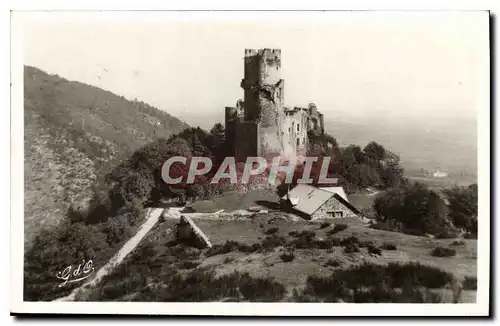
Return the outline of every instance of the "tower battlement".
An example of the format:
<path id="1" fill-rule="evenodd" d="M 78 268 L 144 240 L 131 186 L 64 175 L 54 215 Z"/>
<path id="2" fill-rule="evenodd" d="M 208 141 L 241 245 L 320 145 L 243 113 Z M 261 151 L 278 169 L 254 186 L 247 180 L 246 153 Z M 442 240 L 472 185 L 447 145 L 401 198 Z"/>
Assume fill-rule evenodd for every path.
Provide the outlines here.
<path id="1" fill-rule="evenodd" d="M 263 49 L 245 49 L 245 57 L 259 56 L 262 57 L 270 56 L 275 55 L 273 56 L 281 57 L 281 49 L 275 49 L 265 48 Z"/>

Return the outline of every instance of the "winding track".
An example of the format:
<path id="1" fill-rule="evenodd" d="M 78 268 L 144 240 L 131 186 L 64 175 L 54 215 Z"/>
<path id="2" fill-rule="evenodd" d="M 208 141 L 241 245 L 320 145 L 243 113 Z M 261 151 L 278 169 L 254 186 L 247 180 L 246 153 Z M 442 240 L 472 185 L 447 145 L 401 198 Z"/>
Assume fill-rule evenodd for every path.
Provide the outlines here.
<path id="1" fill-rule="evenodd" d="M 164 209 L 160 208 L 151 208 L 153 209 L 148 209 L 146 221 L 141 226 L 135 235 L 127 241 L 121 249 L 100 269 L 92 279 L 81 286 L 75 289 L 68 295 L 54 300 L 55 301 L 74 301 L 79 296 L 83 296 L 99 283 L 105 276 L 111 273 L 116 266 L 120 264 L 127 255 L 134 250 L 139 243 L 154 226 L 158 221 Z M 180 210 L 184 207 L 176 207 L 174 208 L 169 208 L 167 214 L 172 218 L 180 217 Z"/>

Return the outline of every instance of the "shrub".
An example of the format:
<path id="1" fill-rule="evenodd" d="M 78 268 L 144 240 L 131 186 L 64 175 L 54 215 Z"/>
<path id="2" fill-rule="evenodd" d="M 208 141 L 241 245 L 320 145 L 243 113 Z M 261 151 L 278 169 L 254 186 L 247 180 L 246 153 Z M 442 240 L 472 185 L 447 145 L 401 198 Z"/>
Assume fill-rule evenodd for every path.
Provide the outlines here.
<path id="1" fill-rule="evenodd" d="M 350 244 L 355 244 L 359 245 L 360 243 L 359 239 L 358 238 L 354 236 L 350 236 L 350 237 L 345 238 L 341 240 L 340 245 L 342 246 L 346 246 Z"/>
<path id="2" fill-rule="evenodd" d="M 368 241 L 370 240 L 366 241 L 359 241 L 359 247 L 366 247 L 364 248 L 374 247 L 375 245 L 376 244 L 372 241 Z"/>
<path id="3" fill-rule="evenodd" d="M 268 235 L 274 234 L 274 233 L 278 232 L 279 228 L 277 227 L 272 227 L 274 228 L 267 229 L 264 233 Z"/>
<path id="4" fill-rule="evenodd" d="M 463 289 L 468 290 L 477 290 L 477 278 L 472 276 L 467 276 L 464 278 L 463 285 Z"/>
<path id="5" fill-rule="evenodd" d="M 266 250 L 270 250 L 275 248 L 286 244 L 286 239 L 283 237 L 274 234 L 266 237 L 261 243 L 255 243 L 251 245 L 230 240 L 226 241 L 223 245 L 215 245 L 207 250 L 206 255 L 208 257 L 216 255 L 223 254 L 235 251 L 246 253 L 251 253 Z"/>
<path id="6" fill-rule="evenodd" d="M 454 256 L 456 255 L 456 251 L 454 249 L 445 247 L 437 247 L 433 249 L 431 253 L 432 256 L 441 257 L 449 257 Z"/>
<path id="7" fill-rule="evenodd" d="M 465 239 L 477 239 L 477 233 L 466 233 L 464 236 Z"/>
<path id="8" fill-rule="evenodd" d="M 280 301 L 284 296 L 286 289 L 284 285 L 276 281 L 272 278 L 253 278 L 244 273 L 245 276 L 239 286 L 239 290 L 243 295 L 245 299 L 252 301 L 269 302 L 273 302 Z"/>
<path id="9" fill-rule="evenodd" d="M 208 301 L 260 301 L 265 302 L 280 301 L 283 297 L 286 291 L 285 287 L 280 283 L 271 278 L 253 278 L 247 273 L 242 273 L 236 272 L 218 277 L 216 278 L 213 271 L 209 271 L 202 269 L 191 272 L 187 277 L 183 278 L 178 276 L 173 280 L 169 282 L 169 288 L 165 291 L 161 291 L 159 301 L 181 301 L 185 302 Z"/>
<path id="10" fill-rule="evenodd" d="M 297 249 L 331 249 L 333 246 L 333 241 L 330 239 L 326 239 L 322 240 L 318 239 L 315 239 L 306 235 L 307 236 L 302 236 L 296 239 L 291 240 L 288 244 L 289 246 L 294 247 Z"/>
<path id="11" fill-rule="evenodd" d="M 392 289 L 382 285 L 377 285 L 367 290 L 365 289 L 356 289 L 353 293 L 352 297 L 354 303 L 395 303 L 393 302 L 402 303 L 438 303 L 442 302 L 441 296 L 428 290 L 422 290 L 405 287 L 401 290 Z"/>
<path id="12" fill-rule="evenodd" d="M 227 253 L 238 250 L 239 246 L 239 243 L 231 240 L 227 240 L 223 245 L 215 245 L 208 249 L 206 253 L 207 258 L 208 257 Z"/>
<path id="13" fill-rule="evenodd" d="M 293 260 L 294 260 L 295 256 L 293 252 L 286 252 L 282 254 L 281 253 L 280 258 L 285 262 L 289 262 Z"/>
<path id="14" fill-rule="evenodd" d="M 294 239 L 288 243 L 288 245 L 297 249 L 304 249 L 313 247 L 310 240 L 312 240 L 305 237 L 299 237 L 301 238 Z"/>
<path id="15" fill-rule="evenodd" d="M 427 291 L 420 291 L 419 287 L 432 288 L 443 287 L 453 279 L 453 275 L 436 268 L 415 263 L 409 263 L 405 264 L 393 263 L 386 265 L 381 265 L 365 263 L 348 269 L 334 271 L 329 277 L 311 276 L 307 278 L 305 290 L 299 297 L 311 297 L 318 301 L 336 302 L 340 300 L 346 302 L 439 302 L 440 298 Z"/>
<path id="16" fill-rule="evenodd" d="M 340 262 L 334 259 L 329 259 L 326 263 L 327 266 L 337 267 L 341 265 Z"/>
<path id="17" fill-rule="evenodd" d="M 259 225 L 260 228 L 264 228 L 264 226 L 261 222 Z"/>
<path id="18" fill-rule="evenodd" d="M 241 244 L 238 247 L 239 252 L 250 253 L 256 252 L 261 250 L 262 248 L 261 244 L 257 243 L 251 245 Z"/>
<path id="19" fill-rule="evenodd" d="M 383 254 L 382 253 L 381 249 L 376 247 L 377 246 L 372 245 L 368 245 L 367 247 L 368 251 L 368 253 L 372 254 L 379 255 L 379 256 Z"/>
<path id="20" fill-rule="evenodd" d="M 322 224 L 321 222 L 320 229 L 323 229 L 328 227 L 332 224 L 328 222 L 323 222 Z"/>
<path id="21" fill-rule="evenodd" d="M 389 263 L 387 268 L 388 274 L 392 278 L 392 287 L 404 287 L 405 285 L 418 286 L 423 286 L 429 288 L 441 288 L 453 280 L 453 275 L 438 268 L 422 264 L 417 262 L 404 263 L 406 264 L 394 263 Z"/>
<path id="22" fill-rule="evenodd" d="M 137 222 L 145 218 L 145 212 L 142 201 L 134 196 L 131 201 L 126 203 L 126 209 L 130 211 L 131 213 L 130 224 L 133 225 Z"/>
<path id="23" fill-rule="evenodd" d="M 354 243 L 348 243 L 344 248 L 344 253 L 350 253 L 359 252 L 359 248 L 358 244 Z"/>
<path id="24" fill-rule="evenodd" d="M 456 238 L 458 235 L 458 231 L 450 227 L 446 228 L 446 227 L 441 228 L 443 229 L 437 230 L 439 231 L 435 233 L 435 238 L 440 239 L 447 239 Z"/>
<path id="25" fill-rule="evenodd" d="M 332 230 L 328 231 L 328 234 L 331 235 L 339 232 L 344 230 L 348 228 L 348 225 L 346 224 L 335 224 Z"/>
<path id="26" fill-rule="evenodd" d="M 464 246 L 465 244 L 465 242 L 461 240 L 457 240 L 453 241 L 450 245 L 451 246 Z"/>
<path id="27" fill-rule="evenodd" d="M 327 250 L 332 248 L 333 247 L 333 243 L 331 240 L 327 239 L 323 240 L 316 240 L 312 241 L 313 247 L 317 249 L 325 249 Z"/>
<path id="28" fill-rule="evenodd" d="M 389 250 L 394 251 L 392 250 L 397 250 L 397 248 L 395 244 L 389 243 L 385 243 L 380 247 L 385 250 Z"/>
<path id="29" fill-rule="evenodd" d="M 102 287 L 100 293 L 99 300 L 109 301 L 119 299 L 120 297 L 128 294 L 130 289 L 139 288 L 146 285 L 146 278 L 139 275 L 137 276 L 131 276 L 123 279 L 116 284 L 107 284 Z"/>
<path id="30" fill-rule="evenodd" d="M 273 235 L 267 237 L 263 240 L 261 245 L 263 250 L 269 250 L 283 245 L 286 244 L 286 240 L 284 237 L 278 236 L 273 234 Z"/>
<path id="31" fill-rule="evenodd" d="M 289 236 L 296 237 L 298 233 L 298 231 L 291 231 L 287 234 L 289 234 Z"/>
<path id="32" fill-rule="evenodd" d="M 330 240 L 332 244 L 332 245 L 337 247 L 341 246 L 342 239 L 338 238 L 331 238 Z"/>
<path id="33" fill-rule="evenodd" d="M 34 238 L 32 247 L 25 253 L 24 262 L 24 301 L 50 301 L 70 293 L 73 288 L 78 287 L 79 283 L 68 283 L 64 286 L 58 287 L 62 280 L 57 279 L 55 275 L 67 266 L 77 267 L 76 262 L 93 260 L 93 266 L 99 268 L 110 258 L 113 252 L 109 247 L 107 235 L 101 231 L 98 225 L 89 225 L 82 223 L 72 223 L 68 220 L 64 220 L 59 226 L 51 230 L 43 230 Z"/>
<path id="34" fill-rule="evenodd" d="M 168 251 L 169 254 L 178 258 L 185 259 L 194 259 L 198 258 L 202 251 L 196 248 L 182 245 L 177 245 L 169 248 Z M 150 256 L 152 255 L 144 254 L 141 256 L 146 257 Z M 153 249 L 149 251 L 155 251 L 154 247 Z"/>
<path id="35" fill-rule="evenodd" d="M 195 268 L 200 265 L 200 262 L 190 261 L 184 261 L 180 264 L 179 268 L 184 269 L 191 269 Z"/>

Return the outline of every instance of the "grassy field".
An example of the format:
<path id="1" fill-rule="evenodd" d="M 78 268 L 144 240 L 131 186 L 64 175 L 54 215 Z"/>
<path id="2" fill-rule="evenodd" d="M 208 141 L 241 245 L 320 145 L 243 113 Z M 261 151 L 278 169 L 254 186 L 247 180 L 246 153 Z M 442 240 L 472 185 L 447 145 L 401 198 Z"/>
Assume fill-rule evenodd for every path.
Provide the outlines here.
<path id="1" fill-rule="evenodd" d="M 248 219 L 222 220 L 195 219 L 196 223 L 210 239 L 216 250 L 200 250 L 176 243 L 173 231 L 177 221 L 171 220 L 158 224 L 134 252 L 129 256 L 116 273 L 109 276 L 90 298 L 80 300 L 175 301 L 239 300 L 224 292 L 214 297 L 203 297 L 203 283 L 226 278 L 231 280 L 237 275 L 248 274 L 250 280 L 270 280 L 284 286 L 284 294 L 277 299 L 272 296 L 265 297 L 272 301 L 302 301 L 294 294 L 309 288 L 310 277 L 329 278 L 333 273 L 354 268 L 363 264 L 382 266 L 392 263 L 407 263 L 416 262 L 448 272 L 461 282 L 467 277 L 476 278 L 476 270 L 477 240 L 434 239 L 374 229 L 364 226 L 355 219 L 341 219 L 328 221 L 310 222 L 302 220 L 292 220 L 287 214 L 276 212 L 255 215 Z M 358 252 L 347 253 L 342 245 L 327 246 L 323 249 L 309 246 L 291 248 L 297 239 L 296 233 L 305 231 L 314 235 L 307 243 L 322 242 L 335 239 L 339 241 L 354 236 L 361 243 L 370 243 L 379 249 L 391 243 L 396 250 L 382 250 L 380 255 L 369 253 L 369 246 L 361 245 Z M 211 210 L 224 208 L 230 210 L 237 196 L 233 194 L 226 198 L 222 197 L 214 201 Z M 435 257 L 430 254 L 435 247 L 453 248 L 457 253 L 451 257 Z M 441 301 L 452 302 L 452 292 L 449 288 L 441 288 L 431 290 L 441 295 Z M 271 244 L 264 250 L 242 250 L 253 246 L 258 246 L 270 239 L 282 239 L 282 243 Z M 474 302 L 476 291 L 469 289 L 462 291 L 460 302 Z M 254 206 L 251 200 L 265 194 L 247 193 L 240 208 L 246 205 Z M 239 249 L 233 243 L 227 251 L 219 249 L 228 242 L 235 241 L 245 248 Z M 338 232 L 331 232 L 336 224 L 346 224 L 346 228 Z M 289 262 L 282 257 L 292 249 L 293 257 Z M 184 284 L 182 288 L 175 288 L 173 283 Z M 127 274 L 127 281 L 122 277 Z"/>
<path id="2" fill-rule="evenodd" d="M 192 206 L 195 208 L 196 212 L 212 213 L 222 209 L 227 212 L 229 212 L 241 209 L 246 209 L 259 206 L 263 209 L 277 208 L 275 204 L 279 201 L 279 197 L 274 190 L 251 190 L 244 194 L 237 192 L 229 192 L 209 200 L 196 201 Z"/>
<path id="3" fill-rule="evenodd" d="M 381 230 L 372 229 L 344 219 L 339 219 L 338 223 L 349 224 L 348 228 L 333 235 L 339 238 L 354 236 L 361 241 L 373 241 L 377 247 L 385 243 L 395 244 L 398 250 L 392 251 L 384 251 L 382 256 L 373 256 L 366 253 L 362 247 L 361 252 L 351 255 L 342 255 L 340 247 L 335 248 L 334 252 L 330 253 L 326 250 L 304 250 L 304 259 L 313 264 L 319 265 L 331 258 L 339 258 L 346 264 L 356 263 L 367 260 L 378 263 L 420 261 L 443 269 L 459 277 L 476 276 L 477 240 L 462 239 L 464 245 L 452 246 L 457 252 L 454 257 L 435 257 L 430 254 L 433 248 L 440 246 L 450 247 L 455 239 L 434 239 Z M 320 223 L 315 223 L 303 221 L 296 222 L 268 216 L 272 214 L 263 214 L 251 220 L 217 221 L 210 221 L 196 220 L 197 225 L 203 230 L 214 244 L 220 244 L 230 240 L 251 244 L 261 242 L 266 236 L 266 230 L 277 227 L 278 231 L 274 234 L 291 240 L 290 232 L 307 230 L 314 231 L 317 238 L 327 238 L 332 226 L 320 229 Z M 286 268 L 294 268 L 291 265 Z M 276 277 L 280 277 L 277 273 Z"/>
<path id="4" fill-rule="evenodd" d="M 450 188 L 454 186 L 467 186 L 477 181 L 473 179 L 454 179 L 446 177 L 446 178 L 421 177 L 421 176 L 412 176 L 408 177 L 410 181 L 422 183 L 426 185 L 430 188 L 436 190 L 441 190 L 446 188 Z"/>

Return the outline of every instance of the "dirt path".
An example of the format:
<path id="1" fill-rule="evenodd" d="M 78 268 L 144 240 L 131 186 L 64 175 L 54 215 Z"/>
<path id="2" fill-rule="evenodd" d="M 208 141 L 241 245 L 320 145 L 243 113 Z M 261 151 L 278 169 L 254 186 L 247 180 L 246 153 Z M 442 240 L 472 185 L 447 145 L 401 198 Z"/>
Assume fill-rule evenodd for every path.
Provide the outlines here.
<path id="1" fill-rule="evenodd" d="M 53 301 L 74 301 L 76 297 L 84 296 L 103 279 L 103 277 L 111 273 L 116 266 L 120 264 L 127 255 L 135 249 L 135 248 L 144 237 L 154 226 L 158 221 L 164 209 L 160 208 L 152 208 L 147 213 L 147 219 L 141 226 L 135 235 L 125 243 L 123 247 L 97 272 L 94 278 L 90 281 L 75 289 L 67 296 L 59 298 Z M 169 210 L 169 215 L 176 215 L 179 213 L 174 209 Z"/>

